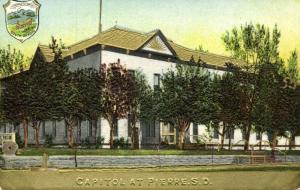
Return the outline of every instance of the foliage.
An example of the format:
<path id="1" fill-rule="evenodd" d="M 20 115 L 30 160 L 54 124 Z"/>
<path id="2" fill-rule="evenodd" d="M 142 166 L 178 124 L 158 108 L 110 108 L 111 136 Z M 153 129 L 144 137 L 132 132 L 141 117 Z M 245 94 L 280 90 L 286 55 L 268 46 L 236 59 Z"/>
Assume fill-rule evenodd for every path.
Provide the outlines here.
<path id="1" fill-rule="evenodd" d="M 217 109 L 213 115 L 212 122 L 210 126 L 217 131 L 221 138 L 221 149 L 223 148 L 225 135 L 227 133 L 235 128 L 235 126 L 239 125 L 239 112 L 236 111 L 240 109 L 239 105 L 240 99 L 238 95 L 239 81 L 236 80 L 232 72 L 225 72 L 222 76 L 216 75 L 214 76 L 213 85 L 212 83 L 213 88 L 214 102 L 216 103 Z"/>
<path id="2" fill-rule="evenodd" d="M 50 67 L 48 67 L 48 63 L 42 61 L 35 64 L 35 66 L 30 68 L 29 74 L 27 79 L 28 87 L 25 92 L 27 97 L 26 99 L 27 103 L 26 110 L 28 114 L 28 118 L 30 121 L 31 125 L 35 131 L 35 137 L 36 145 L 39 146 L 39 133 L 40 127 L 42 122 L 48 119 L 52 119 L 53 113 L 52 115 L 52 110 L 53 105 L 52 104 L 55 98 L 52 93 L 54 84 L 53 82 L 52 71 Z"/>
<path id="3" fill-rule="evenodd" d="M 263 25 L 258 24 L 254 25 L 252 23 L 248 24 L 247 23 L 239 28 L 235 27 L 230 31 L 226 31 L 222 38 L 225 45 L 227 51 L 230 51 L 233 57 L 243 60 L 251 67 L 260 63 L 275 62 L 279 60 L 279 49 L 278 51 L 280 36 L 281 36 L 276 24 L 271 35 L 269 28 Z"/>
<path id="4" fill-rule="evenodd" d="M 29 114 L 27 109 L 29 102 L 27 101 L 28 99 L 28 94 L 26 93 L 29 87 L 27 80 L 28 76 L 28 72 L 23 72 L 19 74 L 5 79 L 2 79 L 2 84 L 0 84 L 4 86 L 3 92 L 1 98 L 1 110 L 3 113 L 3 118 L 0 118 L 5 122 L 14 123 L 12 124 L 17 125 L 22 123 L 24 134 L 24 146 L 27 147 L 28 137 L 28 130 Z"/>
<path id="5" fill-rule="evenodd" d="M 101 89 L 100 91 L 101 83 L 101 79 L 98 71 L 94 69 L 84 69 L 73 71 L 69 70 L 68 66 L 66 62 L 62 57 L 62 52 L 64 48 L 64 44 L 62 42 L 58 43 L 53 37 L 52 42 L 49 46 L 52 51 L 54 55 L 54 60 L 50 67 L 49 75 L 52 76 L 51 91 L 51 98 L 53 99 L 51 102 L 52 106 L 50 109 L 53 117 L 60 118 L 64 118 L 66 124 L 68 129 L 68 143 L 71 148 L 75 142 L 73 131 L 76 125 L 78 120 L 87 119 L 93 120 L 99 116 L 100 114 L 101 107 L 100 103 L 101 99 Z"/>
<path id="6" fill-rule="evenodd" d="M 261 64 L 268 63 L 276 63 L 280 62 L 279 53 L 280 32 L 278 30 L 276 24 L 271 35 L 269 28 L 259 24 L 255 25 L 255 26 L 251 23 L 240 27 L 239 29 L 235 27 L 230 31 L 226 31 L 222 38 L 224 42 L 227 51 L 230 51 L 233 57 L 244 60 L 244 65 L 235 66 L 234 69 L 229 68 L 233 72 L 235 79 L 240 82 L 237 95 L 240 99 L 239 103 L 240 109 L 237 110 L 240 116 L 240 126 L 244 135 L 245 139 L 244 149 L 247 150 L 249 147 L 249 140 L 254 120 L 255 105 L 258 100 L 259 102 L 257 95 L 260 88 L 258 86 L 258 75 Z"/>
<path id="7" fill-rule="evenodd" d="M 205 124 L 209 122 L 216 107 L 213 101 L 211 83 L 211 79 L 209 73 L 201 67 L 194 67 L 189 65 L 181 64 L 176 65 L 176 71 L 170 69 L 168 72 L 163 75 L 162 82 L 162 87 L 160 93 L 160 100 L 158 106 L 159 118 L 164 121 L 175 125 L 175 126 L 179 131 L 179 135 L 178 148 L 182 150 L 185 138 L 185 134 L 191 123 Z"/>
<path id="8" fill-rule="evenodd" d="M 292 81 L 292 82 L 297 83 L 297 82 L 299 78 L 299 74 L 298 59 L 298 55 L 296 50 L 292 51 L 290 56 L 288 60 L 287 61 L 287 73 L 289 77 Z"/>
<path id="9" fill-rule="evenodd" d="M 81 140 L 81 145 L 86 148 L 91 148 L 92 144 L 89 137 L 85 137 L 87 138 Z"/>
<path id="10" fill-rule="evenodd" d="M 16 142 L 18 146 L 18 148 L 22 149 L 23 147 L 24 149 L 24 141 L 22 141 L 22 139 L 19 133 L 16 133 Z"/>
<path id="11" fill-rule="evenodd" d="M 135 86 L 133 94 L 133 100 L 131 104 L 130 105 L 130 111 L 128 117 L 129 124 L 131 127 L 132 132 L 131 139 L 132 146 L 134 149 L 138 149 L 139 144 L 138 133 L 138 129 L 136 126 L 137 121 L 140 120 L 151 120 L 153 121 L 155 119 L 153 115 L 154 115 L 153 110 L 154 112 L 153 92 L 146 79 L 146 77 L 140 72 L 138 71 L 133 74 L 134 86 Z"/>
<path id="12" fill-rule="evenodd" d="M 43 145 L 45 146 L 43 147 L 50 148 L 53 144 L 53 139 L 52 135 L 47 134 L 45 137 L 45 140 Z"/>
<path id="13" fill-rule="evenodd" d="M 16 72 L 23 71 L 25 63 L 24 55 L 19 51 L 15 50 L 17 49 L 12 49 L 10 45 L 8 45 L 7 49 L 0 49 L 0 75 L 1 77 L 10 75 Z"/>
<path id="14" fill-rule="evenodd" d="M 108 121 L 110 128 L 110 147 L 113 148 L 113 134 L 117 124 L 118 119 L 127 117 L 131 110 L 131 106 L 134 100 L 135 86 L 134 80 L 127 70 L 120 64 L 120 60 L 116 63 L 112 63 L 108 65 L 102 64 L 100 69 L 102 80 L 103 87 L 102 92 L 102 116 Z"/>
<path id="15" fill-rule="evenodd" d="M 126 141 L 124 137 L 122 137 L 120 138 L 114 139 L 113 148 L 116 149 L 120 148 L 121 149 L 128 149 L 129 147 L 129 141 L 127 138 Z"/>
<path id="16" fill-rule="evenodd" d="M 105 138 L 101 136 L 102 137 L 98 136 L 96 140 L 96 149 L 101 148 L 103 144 L 104 144 Z"/>

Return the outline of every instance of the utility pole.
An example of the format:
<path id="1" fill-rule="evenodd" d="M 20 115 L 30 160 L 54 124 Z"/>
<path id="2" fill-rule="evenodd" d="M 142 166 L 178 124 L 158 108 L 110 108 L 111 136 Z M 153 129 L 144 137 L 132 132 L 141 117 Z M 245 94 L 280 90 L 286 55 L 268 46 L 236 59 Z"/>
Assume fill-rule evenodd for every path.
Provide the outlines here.
<path id="1" fill-rule="evenodd" d="M 99 9 L 100 13 L 99 11 L 99 29 L 98 27 L 99 32 L 98 30 L 99 37 L 99 39 L 102 32 L 102 0 L 100 0 L 99 5 L 100 6 Z M 102 62 L 102 44 L 98 44 L 100 45 L 99 56 L 99 73 L 101 68 Z M 102 123 L 101 114 L 100 116 L 100 123 L 99 130 L 98 130 L 100 134 L 99 133 L 99 137 L 101 133 Z M 97 142 L 97 134 L 95 134 L 96 138 L 96 144 Z M 98 126 L 97 123 L 96 121 L 96 123 L 96 130 Z M 77 159 L 76 161 L 76 168 L 77 166 Z"/>
<path id="2" fill-rule="evenodd" d="M 100 9 L 99 22 L 99 33 L 103 32 L 102 31 L 102 0 L 100 0 Z"/>

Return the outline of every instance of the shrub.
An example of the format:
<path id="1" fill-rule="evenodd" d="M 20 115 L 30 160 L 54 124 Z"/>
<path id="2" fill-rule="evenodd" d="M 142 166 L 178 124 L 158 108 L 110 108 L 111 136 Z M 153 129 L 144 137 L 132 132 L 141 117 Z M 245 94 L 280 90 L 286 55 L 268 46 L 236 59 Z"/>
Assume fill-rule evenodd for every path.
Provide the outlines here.
<path id="1" fill-rule="evenodd" d="M 105 138 L 101 136 L 102 137 L 98 136 L 100 137 L 97 137 L 96 142 L 96 149 L 101 148 L 104 143 Z"/>
<path id="2" fill-rule="evenodd" d="M 86 148 L 91 148 L 91 143 L 89 137 L 85 137 L 87 138 L 81 140 L 81 145 Z"/>
<path id="3" fill-rule="evenodd" d="M 24 148 L 24 142 L 21 138 L 20 134 L 18 133 L 16 133 L 16 142 L 19 148 Z"/>
<path id="4" fill-rule="evenodd" d="M 126 138 L 122 137 L 118 139 L 114 139 L 113 141 L 114 145 L 113 148 L 116 149 L 118 148 L 123 149 L 128 149 L 129 147 L 129 139 L 125 140 L 125 139 Z"/>
<path id="5" fill-rule="evenodd" d="M 117 149 L 119 147 L 120 143 L 119 139 L 114 139 L 113 142 L 113 149 Z"/>
<path id="6" fill-rule="evenodd" d="M 53 144 L 53 139 L 52 135 L 47 134 L 45 137 L 44 147 L 50 148 Z"/>
<path id="7" fill-rule="evenodd" d="M 119 140 L 119 145 L 122 150 L 125 146 L 125 138 L 123 137 L 122 136 Z"/>

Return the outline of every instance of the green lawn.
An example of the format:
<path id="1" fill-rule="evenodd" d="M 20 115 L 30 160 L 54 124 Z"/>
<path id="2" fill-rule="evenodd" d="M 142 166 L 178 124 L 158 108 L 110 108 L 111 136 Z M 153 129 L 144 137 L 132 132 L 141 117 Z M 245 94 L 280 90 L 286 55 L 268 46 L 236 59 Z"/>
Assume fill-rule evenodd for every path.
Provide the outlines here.
<path id="1" fill-rule="evenodd" d="M 178 150 L 174 149 L 162 150 L 156 151 L 158 150 L 148 150 L 142 149 L 138 150 L 122 149 L 112 149 L 114 150 L 106 149 L 78 149 L 77 151 L 77 155 L 98 155 L 107 156 L 111 155 L 118 156 L 144 155 L 211 155 L 212 153 L 211 151 L 205 150 Z M 75 151 L 74 149 L 62 148 L 28 148 L 26 149 L 20 149 L 18 155 L 23 156 L 40 156 L 44 154 L 42 153 L 46 153 L 49 155 L 74 155 Z M 222 151 L 214 151 L 213 154 L 216 155 L 248 155 L 251 153 L 248 151 L 246 152 L 241 150 L 235 151 L 228 151 L 224 150 Z M 300 151 L 289 151 L 291 152 L 287 152 L 287 155 L 300 155 Z M 271 152 L 267 152 L 268 154 Z"/>

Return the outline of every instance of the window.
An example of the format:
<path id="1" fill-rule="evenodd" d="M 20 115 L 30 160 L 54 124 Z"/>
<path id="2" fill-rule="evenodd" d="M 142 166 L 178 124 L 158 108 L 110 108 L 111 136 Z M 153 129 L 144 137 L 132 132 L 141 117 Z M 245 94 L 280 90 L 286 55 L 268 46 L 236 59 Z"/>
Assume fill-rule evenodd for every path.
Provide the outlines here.
<path id="1" fill-rule="evenodd" d="M 154 74 L 154 89 L 156 89 L 160 87 L 160 74 Z"/>
<path id="2" fill-rule="evenodd" d="M 174 127 L 175 126 L 169 123 L 163 122 L 162 125 L 162 135 L 161 133 L 162 138 L 162 142 L 164 142 L 170 144 L 175 144 L 176 142 L 176 131 Z"/>
<path id="3" fill-rule="evenodd" d="M 129 115 L 128 113 L 128 137 L 131 137 L 132 133 L 132 129 L 130 125 L 132 120 L 131 117 L 130 113 Z"/>
<path id="4" fill-rule="evenodd" d="M 259 140 L 261 139 L 261 134 L 258 132 L 256 132 L 256 139 Z"/>
<path id="5" fill-rule="evenodd" d="M 13 127 L 11 126 L 9 126 L 9 133 L 12 133 L 13 131 Z"/>
<path id="6" fill-rule="evenodd" d="M 81 120 L 78 120 L 77 129 L 77 137 L 80 141 L 81 139 Z"/>
<path id="7" fill-rule="evenodd" d="M 228 132 L 225 133 L 225 138 L 228 139 L 229 139 L 229 137 L 232 139 L 234 139 L 234 129 L 230 129 L 226 131 Z"/>
<path id="8" fill-rule="evenodd" d="M 43 121 L 42 124 L 42 138 L 45 138 L 46 134 L 46 132 L 45 129 L 46 131 L 45 126 L 45 121 Z"/>
<path id="9" fill-rule="evenodd" d="M 93 122 L 92 121 L 88 121 L 88 133 L 89 137 L 92 137 L 93 135 Z"/>
<path id="10" fill-rule="evenodd" d="M 118 120 L 116 119 L 117 118 L 113 119 L 113 121 L 116 127 L 114 130 L 114 135 L 113 133 L 114 137 L 118 137 L 118 128 L 119 128 L 118 124 Z"/>
<path id="11" fill-rule="evenodd" d="M 4 132 L 5 128 L 5 125 L 6 124 L 2 123 L 0 125 L 0 134 L 1 132 L 6 133 Z"/>
<path id="12" fill-rule="evenodd" d="M 64 137 L 67 138 L 68 132 L 68 128 L 66 120 L 65 122 L 65 126 Z"/>
<path id="13" fill-rule="evenodd" d="M 170 124 L 170 128 L 169 132 L 172 133 L 174 133 L 175 129 L 174 125 Z"/>
<path id="14" fill-rule="evenodd" d="M 193 123 L 193 135 L 198 135 L 199 134 L 198 131 L 198 125 L 195 123 Z"/>
<path id="15" fill-rule="evenodd" d="M 52 137 L 55 138 L 56 136 L 56 121 L 54 121 L 56 120 L 52 121 Z"/>
<path id="16" fill-rule="evenodd" d="M 196 140 L 198 139 L 199 132 L 198 129 L 198 125 L 195 123 L 193 123 L 193 139 Z"/>
<path id="17" fill-rule="evenodd" d="M 214 139 L 219 139 L 219 135 L 217 129 L 214 129 L 213 136 Z"/>
<path id="18" fill-rule="evenodd" d="M 146 137 L 155 137 L 155 130 L 156 124 L 155 126 L 155 121 L 148 121 L 146 124 Z"/>

